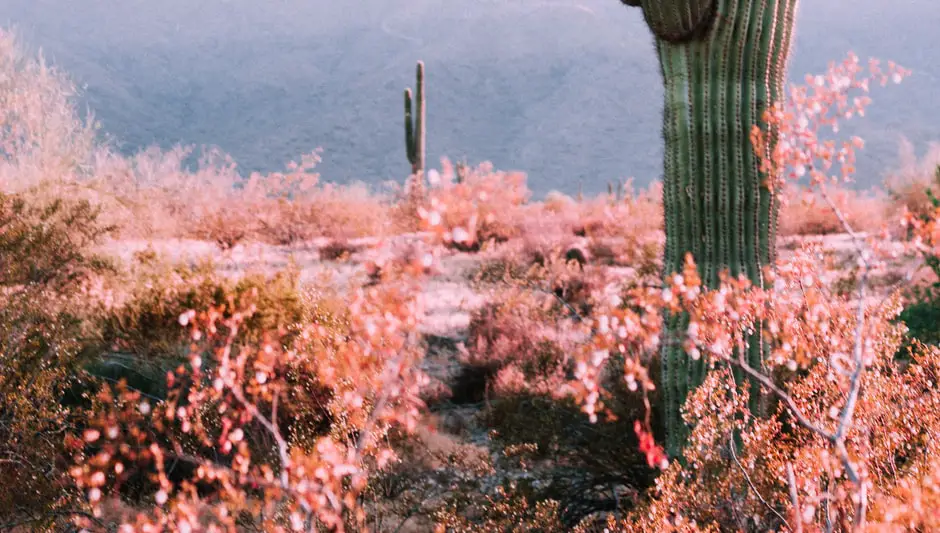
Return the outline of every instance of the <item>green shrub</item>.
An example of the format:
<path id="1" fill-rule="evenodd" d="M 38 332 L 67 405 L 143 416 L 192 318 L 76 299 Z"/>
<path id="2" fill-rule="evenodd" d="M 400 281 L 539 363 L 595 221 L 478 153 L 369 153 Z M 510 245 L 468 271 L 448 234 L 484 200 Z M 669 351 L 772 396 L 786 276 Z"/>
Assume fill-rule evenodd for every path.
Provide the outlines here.
<path id="1" fill-rule="evenodd" d="M 234 280 L 217 273 L 215 266 L 208 262 L 194 266 L 184 265 L 168 266 L 150 257 L 141 257 L 129 281 L 132 285 L 124 303 L 105 316 L 100 323 L 106 350 L 87 370 L 96 377 L 114 383 L 124 378 L 132 388 L 160 398 L 164 397 L 166 391 L 165 374 L 184 362 L 190 346 L 187 329 L 181 326 L 181 315 L 191 311 L 201 312 L 214 308 L 220 309 L 223 317 L 230 317 L 234 309 L 249 298 L 256 309 L 243 325 L 238 337 L 240 344 L 260 344 L 267 333 L 277 334 L 283 343 L 289 343 L 298 324 L 317 314 L 321 320 L 324 314 L 319 303 L 300 289 L 297 271 L 284 271 L 269 275 L 253 273 Z"/>
<path id="2" fill-rule="evenodd" d="M 98 212 L 87 203 L 58 200 L 42 203 L 19 196 L 0 193 L 0 458 L 0 508 L 5 515 L 50 516 L 48 511 L 71 508 L 76 494 L 63 488 L 65 458 L 72 451 L 68 445 L 80 426 L 74 413 L 62 399 L 84 379 L 79 369 L 90 357 L 100 337 L 95 320 L 102 309 L 91 295 L 93 281 L 113 272 L 113 266 L 90 251 L 112 230 L 98 222 Z M 36 528 L 44 525 L 41 521 L 32 523 Z"/>
<path id="3" fill-rule="evenodd" d="M 908 296 L 911 303 L 904 308 L 899 318 L 907 327 L 909 331 L 909 336 L 923 343 L 935 345 L 940 344 L 940 256 L 929 255 L 925 259 L 926 266 L 930 268 L 934 275 L 935 279 L 932 283 L 924 287 L 914 287 L 908 291 Z M 940 209 L 940 201 L 929 187 L 926 191 L 926 196 L 935 209 Z M 937 167 L 937 178 L 940 179 L 940 167 Z M 930 215 L 922 215 L 926 220 Z"/>

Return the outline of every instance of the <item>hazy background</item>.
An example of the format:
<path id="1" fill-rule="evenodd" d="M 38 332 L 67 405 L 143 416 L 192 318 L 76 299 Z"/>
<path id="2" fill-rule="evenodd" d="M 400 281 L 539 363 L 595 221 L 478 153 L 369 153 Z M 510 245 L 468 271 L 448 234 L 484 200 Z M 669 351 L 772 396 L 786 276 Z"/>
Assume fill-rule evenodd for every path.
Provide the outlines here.
<path id="1" fill-rule="evenodd" d="M 573 193 L 583 178 L 585 192 L 603 191 L 609 179 L 635 176 L 639 185 L 659 177 L 662 148 L 660 125 L 662 89 L 651 39 L 638 9 L 626 8 L 616 0 L 1 0 L 0 25 L 14 27 L 28 46 L 39 48 L 86 89 L 83 101 L 127 154 L 154 143 L 167 147 L 177 143 L 217 146 L 233 155 L 243 171 L 282 169 L 284 163 L 318 146 L 324 148 L 323 178 L 337 182 L 401 180 L 409 171 L 403 148 L 402 90 L 414 84 L 414 62 L 422 58 L 428 66 L 429 160 L 434 163 L 443 155 L 473 163 L 490 159 L 498 168 L 526 170 L 531 188 L 540 195 L 554 188 Z M 895 60 L 915 73 L 901 85 L 875 89 L 869 115 L 848 129 L 869 141 L 860 159 L 859 185 L 880 184 L 885 169 L 896 163 L 898 137 L 904 133 L 919 150 L 940 137 L 940 9 L 935 0 L 804 0 L 800 9 L 790 78 L 797 81 L 854 51 L 861 56 Z"/>

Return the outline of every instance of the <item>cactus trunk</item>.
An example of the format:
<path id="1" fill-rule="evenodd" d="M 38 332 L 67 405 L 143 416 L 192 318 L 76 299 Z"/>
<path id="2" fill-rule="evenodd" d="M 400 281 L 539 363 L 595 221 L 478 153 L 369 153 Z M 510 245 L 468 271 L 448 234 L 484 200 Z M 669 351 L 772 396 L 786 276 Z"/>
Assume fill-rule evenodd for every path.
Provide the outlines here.
<path id="1" fill-rule="evenodd" d="M 777 200 L 760 168 L 750 137 L 752 126 L 762 123 L 763 111 L 781 98 L 798 0 L 642 0 L 644 15 L 654 33 L 665 89 L 663 134 L 665 143 L 664 172 L 665 252 L 664 273 L 681 272 L 686 254 L 692 253 L 705 285 L 715 287 L 721 271 L 727 269 L 733 275 L 746 274 L 755 284 L 762 285 L 762 269 L 774 261 Z M 681 418 L 681 408 L 688 394 L 703 381 L 706 370 L 705 361 L 689 357 L 678 343 L 666 343 L 662 355 L 667 453 L 678 456 L 690 430 Z M 666 316 L 667 338 L 681 338 L 689 321 L 686 316 Z M 752 366 L 760 368 L 763 350 L 759 331 L 750 339 L 747 358 Z M 752 385 L 752 408 L 758 404 L 758 390 Z"/>
<path id="2" fill-rule="evenodd" d="M 406 151 L 407 157 L 412 167 L 412 173 L 420 179 L 425 167 L 426 147 L 426 101 L 424 75 L 424 62 L 418 61 L 416 68 L 416 84 L 414 96 L 410 88 L 405 90 L 405 117 Z"/>

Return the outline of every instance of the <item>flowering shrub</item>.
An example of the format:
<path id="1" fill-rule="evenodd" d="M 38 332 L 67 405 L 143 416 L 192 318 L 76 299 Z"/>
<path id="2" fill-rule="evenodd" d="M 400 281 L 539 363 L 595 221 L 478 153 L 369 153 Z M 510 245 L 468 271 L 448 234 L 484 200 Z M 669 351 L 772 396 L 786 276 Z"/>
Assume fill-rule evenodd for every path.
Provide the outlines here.
<path id="1" fill-rule="evenodd" d="M 444 243 L 457 249 L 476 250 L 489 241 L 502 242 L 519 235 L 519 215 L 530 194 L 525 184 L 525 176 L 520 173 L 493 172 L 492 165 L 484 164 L 475 169 L 468 169 L 461 173 L 461 181 L 456 181 L 457 176 L 454 167 L 445 159 L 441 173 L 430 172 L 426 203 L 418 207 L 417 212 L 424 228 L 433 231 Z"/>
<path id="2" fill-rule="evenodd" d="M 793 522 L 821 523 L 836 521 L 865 525 L 871 487 L 879 468 L 897 468 L 899 448 L 905 457 L 924 434 L 935 430 L 930 419 L 910 433 L 910 421 L 887 405 L 922 405 L 925 399 L 903 382 L 909 378 L 893 363 L 900 336 L 890 322 L 901 309 L 895 298 L 871 303 L 866 292 L 867 278 L 884 248 L 862 242 L 828 193 L 827 185 L 847 180 L 853 171 L 854 148 L 863 145 L 857 137 L 841 145 L 819 139 L 822 125 L 838 131 L 838 119 L 864 113 L 867 97 L 847 98 L 851 88 L 866 92 L 871 81 L 900 81 L 906 72 L 891 64 L 886 72 L 874 61 L 869 64 L 870 77 L 863 77 L 857 58 L 851 55 L 844 64 L 831 66 L 828 76 L 808 77 L 808 87 L 794 87 L 786 104 L 775 106 L 769 114 L 769 131 L 780 138 L 772 154 L 765 147 L 766 132 L 755 128 L 753 138 L 768 175 L 796 179 L 806 176 L 855 240 L 862 274 L 854 301 L 831 294 L 811 255 L 802 254 L 764 274 L 765 287 L 755 287 L 745 279 L 722 278 L 721 287 L 705 290 L 690 256 L 684 271 L 667 277 L 667 289 L 633 293 L 628 301 L 631 309 L 615 309 L 599 314 L 592 343 L 581 352 L 576 377 L 567 390 L 583 403 L 583 409 L 593 418 L 604 408 L 600 379 L 614 352 L 625 359 L 621 373 L 626 381 L 650 390 L 655 386 L 644 371 L 641 355 L 656 349 L 664 342 L 681 342 L 692 358 L 707 357 L 713 370 L 706 384 L 694 393 L 686 405 L 686 422 L 694 427 L 684 464 L 662 465 L 667 471 L 649 508 L 639 513 L 640 530 L 651 528 L 765 528 L 768 524 L 789 522 L 779 510 L 789 497 Z M 741 386 L 743 377 L 772 394 L 780 412 L 764 420 L 751 420 L 746 409 L 749 388 Z M 659 339 L 662 324 L 655 318 L 661 308 L 690 314 L 686 336 L 681 339 Z M 764 368 L 751 368 L 742 356 L 749 335 L 758 328 L 767 347 Z M 803 437 L 787 454 L 785 446 L 776 446 L 773 454 L 761 446 L 768 441 L 782 442 L 783 435 Z M 874 428 L 894 428 L 886 442 L 868 433 Z M 757 474 L 770 474 L 777 485 L 762 486 Z M 661 456 L 656 446 L 645 446 L 652 462 Z M 787 471 L 790 487 L 778 483 Z M 749 441 L 761 451 L 748 452 Z"/>
<path id="3" fill-rule="evenodd" d="M 413 429 L 422 403 L 418 394 L 428 380 L 416 365 L 420 359 L 415 330 L 421 309 L 409 279 L 398 279 L 400 283 L 354 288 L 348 302 L 348 321 L 337 331 L 314 319 L 303 325 L 289 345 L 276 330 L 254 343 L 243 337 L 241 329 L 254 313 L 256 303 L 250 294 L 201 311 L 190 310 L 180 315 L 179 323 L 187 328 L 192 342 L 188 362 L 166 375 L 172 391 L 166 401 L 156 405 L 133 389 L 104 387 L 98 395 L 88 428 L 82 433 L 89 452 L 70 471 L 78 486 L 83 489 L 97 516 L 116 512 L 124 530 L 227 530 L 246 521 L 275 530 L 314 530 L 320 527 L 341 530 L 364 519 L 358 499 L 372 469 L 383 469 L 395 456 L 383 437 L 394 427 Z M 146 472 L 152 491 L 139 510 L 121 510 L 113 500 L 138 468 Z M 328 422 L 321 432 L 311 435 L 305 431 L 317 425 L 301 422 L 319 410 Z M 189 465 L 190 476 L 174 480 L 173 464 Z"/>

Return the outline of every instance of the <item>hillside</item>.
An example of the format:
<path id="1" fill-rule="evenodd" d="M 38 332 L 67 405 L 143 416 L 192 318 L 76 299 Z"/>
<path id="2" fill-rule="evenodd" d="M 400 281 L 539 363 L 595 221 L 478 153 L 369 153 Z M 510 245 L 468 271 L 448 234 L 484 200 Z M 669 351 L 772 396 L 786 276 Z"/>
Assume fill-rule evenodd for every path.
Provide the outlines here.
<path id="1" fill-rule="evenodd" d="M 324 147 L 323 177 L 334 182 L 401 180 L 408 169 L 401 144 L 401 90 L 412 83 L 414 60 L 426 60 L 429 74 L 429 157 L 493 161 L 497 168 L 515 168 L 529 173 L 529 185 L 538 196 L 553 188 L 573 193 L 583 177 L 585 192 L 600 192 L 612 178 L 635 176 L 640 185 L 658 177 L 662 150 L 660 134 L 661 84 L 652 45 L 639 13 L 611 0 L 395 0 L 358 0 L 353 4 L 315 0 L 200 0 L 121 1 L 111 0 L 5 0 L 0 7 L 0 22 L 13 25 L 29 44 L 39 48 L 86 87 L 85 102 L 126 153 L 155 142 L 165 147 L 176 143 L 217 145 L 234 156 L 244 171 L 280 169 L 283 163 L 318 146 Z M 915 72 L 902 90 L 878 94 L 869 118 L 853 126 L 869 143 L 860 160 L 859 186 L 880 184 L 882 172 L 896 162 L 898 137 L 905 134 L 921 152 L 929 141 L 940 139 L 940 111 L 935 88 L 940 77 L 940 55 L 933 54 L 940 13 L 932 0 L 850 2 L 831 0 L 802 2 L 790 78 L 797 81 L 853 50 L 861 56 L 894 60 Z"/>

